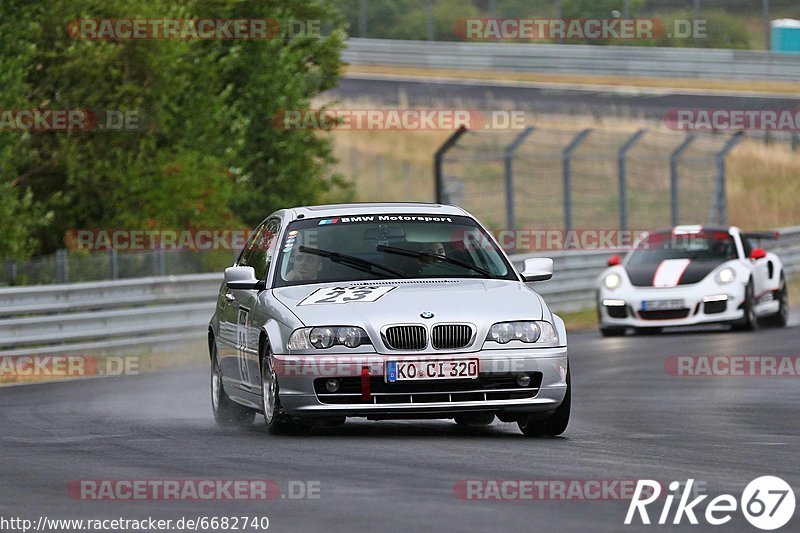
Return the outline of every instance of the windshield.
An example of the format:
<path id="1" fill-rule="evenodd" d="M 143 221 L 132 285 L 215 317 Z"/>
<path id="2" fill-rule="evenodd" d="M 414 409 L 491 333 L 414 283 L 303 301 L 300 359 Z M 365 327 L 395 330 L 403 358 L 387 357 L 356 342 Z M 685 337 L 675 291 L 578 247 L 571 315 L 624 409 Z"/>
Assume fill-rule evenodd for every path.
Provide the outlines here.
<path id="1" fill-rule="evenodd" d="M 516 274 L 493 242 L 472 218 L 464 216 L 442 216 L 419 214 L 375 214 L 297 220 L 289 225 L 280 249 L 274 286 L 279 287 L 324 282 L 382 279 L 447 277 L 452 278 L 493 278 L 517 280 Z"/>
<path id="2" fill-rule="evenodd" d="M 736 248 L 733 238 L 726 232 L 705 232 L 686 234 L 674 234 L 670 232 L 662 232 L 649 235 L 636 248 L 627 262 L 627 266 L 652 265 L 671 259 L 687 259 L 701 261 L 711 261 L 722 262 L 737 258 Z"/>

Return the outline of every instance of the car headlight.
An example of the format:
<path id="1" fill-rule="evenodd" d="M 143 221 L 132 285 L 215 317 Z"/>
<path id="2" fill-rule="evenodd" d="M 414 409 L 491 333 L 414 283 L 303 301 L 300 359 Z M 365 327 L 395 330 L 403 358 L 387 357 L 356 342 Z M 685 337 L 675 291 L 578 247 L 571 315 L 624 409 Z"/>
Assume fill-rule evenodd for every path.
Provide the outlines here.
<path id="1" fill-rule="evenodd" d="M 326 349 L 336 345 L 341 345 L 350 348 L 355 348 L 364 344 L 370 344 L 370 340 L 365 330 L 359 327 L 349 326 L 324 326 L 320 327 L 310 327 L 297 329 L 291 334 L 286 347 L 290 350 Z"/>
<path id="2" fill-rule="evenodd" d="M 733 269 L 729 267 L 725 267 L 718 272 L 715 277 L 717 282 L 721 284 L 727 284 L 732 282 L 736 280 L 736 273 Z"/>
<path id="3" fill-rule="evenodd" d="M 620 286 L 621 282 L 621 277 L 615 273 L 611 273 L 606 276 L 604 280 L 604 285 L 610 290 L 615 289 Z"/>
<path id="4" fill-rule="evenodd" d="M 513 340 L 518 340 L 524 343 L 553 343 L 557 342 L 558 338 L 554 328 L 551 323 L 544 321 L 519 321 L 515 322 L 506 322 L 494 324 L 490 329 L 486 339 L 488 341 L 493 341 L 501 344 L 505 344 Z"/>

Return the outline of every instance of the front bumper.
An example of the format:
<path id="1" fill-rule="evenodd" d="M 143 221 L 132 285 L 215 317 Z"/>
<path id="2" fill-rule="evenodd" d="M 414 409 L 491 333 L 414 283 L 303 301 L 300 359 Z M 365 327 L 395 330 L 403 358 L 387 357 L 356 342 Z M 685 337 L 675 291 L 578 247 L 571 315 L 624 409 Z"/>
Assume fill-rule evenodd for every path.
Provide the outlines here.
<path id="1" fill-rule="evenodd" d="M 424 416 L 446 418 L 457 413 L 484 412 L 519 414 L 553 411 L 560 405 L 566 393 L 567 347 L 551 348 L 487 350 L 465 353 L 405 355 L 386 355 L 378 354 L 326 356 L 292 355 L 273 355 L 280 391 L 280 402 L 289 415 L 309 418 L 335 416 L 398 418 Z M 446 380 L 414 381 L 410 391 L 408 382 L 385 383 L 386 362 L 390 360 L 445 360 L 450 359 L 479 359 L 479 380 Z M 369 398 L 364 398 L 361 393 L 332 395 L 320 394 L 319 381 L 315 390 L 315 379 L 341 378 L 342 382 L 359 378 L 366 367 L 371 384 Z M 529 387 L 520 387 L 512 381 L 520 374 L 530 374 L 533 378 Z M 490 384 L 488 389 L 478 384 Z"/>
<path id="2" fill-rule="evenodd" d="M 745 286 L 737 283 L 725 286 L 705 283 L 701 284 L 664 288 L 637 287 L 611 291 L 605 288 L 599 289 L 597 302 L 600 327 L 667 327 L 732 322 L 740 319 L 744 316 L 743 306 L 745 295 Z M 649 312 L 643 309 L 643 301 L 674 301 L 683 300 L 683 305 L 678 309 Z"/>

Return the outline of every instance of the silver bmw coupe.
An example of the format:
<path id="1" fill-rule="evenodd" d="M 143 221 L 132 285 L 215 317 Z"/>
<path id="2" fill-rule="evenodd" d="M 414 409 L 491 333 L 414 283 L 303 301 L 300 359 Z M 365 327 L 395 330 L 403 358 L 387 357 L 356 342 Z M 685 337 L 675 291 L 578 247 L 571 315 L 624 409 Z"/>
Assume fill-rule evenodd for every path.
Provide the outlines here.
<path id="1" fill-rule="evenodd" d="M 526 436 L 549 436 L 563 434 L 569 422 L 571 396 L 566 332 L 562 319 L 551 312 L 541 297 L 525 283 L 552 278 L 553 262 L 546 258 L 527 259 L 520 275 L 488 231 L 470 214 L 455 206 L 415 203 L 374 203 L 301 207 L 276 211 L 256 228 L 234 265 L 226 269 L 208 331 L 213 414 L 221 425 L 251 424 L 260 412 L 270 433 L 296 432 L 316 425 L 340 425 L 349 417 L 365 417 L 370 420 L 427 418 L 450 419 L 461 425 L 515 422 Z"/>

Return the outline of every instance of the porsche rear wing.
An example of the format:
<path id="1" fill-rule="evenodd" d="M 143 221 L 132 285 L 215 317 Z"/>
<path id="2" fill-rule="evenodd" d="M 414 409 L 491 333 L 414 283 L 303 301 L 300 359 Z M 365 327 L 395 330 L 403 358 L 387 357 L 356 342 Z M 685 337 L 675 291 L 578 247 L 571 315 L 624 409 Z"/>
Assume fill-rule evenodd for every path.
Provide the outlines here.
<path id="1" fill-rule="evenodd" d="M 775 231 L 776 232 L 742 232 L 741 237 L 745 239 L 750 239 L 754 240 L 759 241 L 764 239 L 775 240 L 779 238 L 779 232 Z"/>

